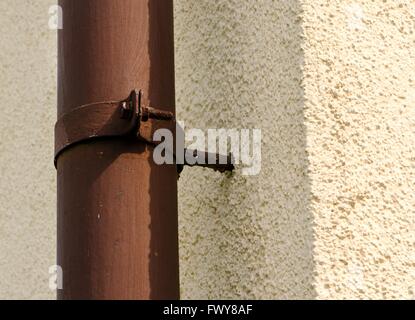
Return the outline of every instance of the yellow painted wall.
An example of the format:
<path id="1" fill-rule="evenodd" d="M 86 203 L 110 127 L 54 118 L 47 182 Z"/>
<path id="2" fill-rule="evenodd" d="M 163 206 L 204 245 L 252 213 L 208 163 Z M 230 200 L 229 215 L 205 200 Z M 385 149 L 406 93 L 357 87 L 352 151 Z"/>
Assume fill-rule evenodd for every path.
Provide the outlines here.
<path id="1" fill-rule="evenodd" d="M 262 172 L 257 176 L 242 176 L 240 168 L 232 175 L 223 175 L 202 169 L 184 169 L 179 185 L 181 280 L 183 298 L 415 298 L 415 97 L 414 80 L 415 62 L 415 4 L 410 0 L 343 1 L 301 0 L 175 0 L 177 114 L 187 128 L 262 128 Z M 52 161 L 56 98 L 56 33 L 48 28 L 48 10 L 54 0 L 2 0 L 0 4 L 0 91 L 2 114 L 0 120 L 0 298 L 53 298 L 55 294 L 48 289 L 48 269 L 55 261 L 55 172 Z M 22 110 L 31 110 L 29 117 Z"/>

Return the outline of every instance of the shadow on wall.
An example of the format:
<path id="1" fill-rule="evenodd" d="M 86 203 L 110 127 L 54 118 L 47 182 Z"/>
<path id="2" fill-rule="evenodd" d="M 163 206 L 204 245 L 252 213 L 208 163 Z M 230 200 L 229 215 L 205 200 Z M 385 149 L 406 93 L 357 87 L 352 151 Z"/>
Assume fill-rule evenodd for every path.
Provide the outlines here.
<path id="1" fill-rule="evenodd" d="M 299 1 L 267 1 L 260 7 L 257 1 L 208 1 L 181 0 L 175 2 L 176 87 L 178 118 L 184 121 L 187 128 L 262 128 L 262 170 L 258 176 L 242 176 L 240 168 L 232 175 L 228 176 L 202 169 L 185 169 L 180 180 L 179 189 L 180 257 L 182 299 L 229 299 L 233 298 L 310 299 L 317 297 L 313 285 L 313 218 L 310 207 L 310 186 L 306 146 L 306 128 L 304 123 L 303 58 L 301 18 L 302 10 Z"/>
<path id="2" fill-rule="evenodd" d="M 177 211 L 177 167 L 172 165 L 161 168 L 152 161 L 151 165 L 150 186 L 153 190 L 149 191 L 152 196 L 150 203 L 150 222 L 149 227 L 151 234 L 149 253 L 148 259 L 149 265 L 150 299 L 174 299 L 179 296 L 178 284 L 179 280 L 178 251 L 178 239 L 177 235 L 178 223 L 177 216 L 173 213 Z M 148 0 L 149 30 L 150 82 L 148 92 L 148 97 L 150 105 L 170 111 L 174 111 L 175 94 L 174 81 L 174 39 L 173 32 L 169 33 L 165 30 L 173 30 L 173 0 Z"/>

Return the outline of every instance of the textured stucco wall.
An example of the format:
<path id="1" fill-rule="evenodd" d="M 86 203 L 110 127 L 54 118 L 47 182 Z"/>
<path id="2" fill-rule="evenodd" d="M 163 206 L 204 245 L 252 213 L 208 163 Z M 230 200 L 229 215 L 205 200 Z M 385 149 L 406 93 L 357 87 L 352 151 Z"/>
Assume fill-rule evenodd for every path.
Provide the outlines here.
<path id="1" fill-rule="evenodd" d="M 240 169 L 231 177 L 198 169 L 186 169 L 181 179 L 179 192 L 182 292 L 184 298 L 314 298 L 313 282 L 314 261 L 312 254 L 313 238 L 312 213 L 309 206 L 310 186 L 307 174 L 306 134 L 304 122 L 303 61 L 303 32 L 301 22 L 301 6 L 299 1 L 238 0 L 204 1 L 183 0 L 176 2 L 176 77 L 178 116 L 189 127 L 204 128 L 262 128 L 262 172 L 257 176 L 242 176 Z"/>
<path id="2" fill-rule="evenodd" d="M 177 90 L 179 114 L 189 125 L 199 127 L 260 127 L 263 131 L 263 170 L 259 176 L 243 178 L 238 172 L 230 178 L 200 170 L 187 171 L 180 184 L 181 257 L 183 297 L 192 298 L 415 298 L 415 155 L 414 22 L 415 6 L 413 1 L 334 1 L 312 0 L 290 1 L 188 1 L 176 1 Z"/>
<path id="3" fill-rule="evenodd" d="M 304 77 L 305 89 L 305 114 L 307 129 L 307 148 L 309 156 L 309 178 L 311 185 L 314 234 L 315 287 L 318 298 L 415 298 L 415 81 L 415 2 L 411 0 L 339 1 L 312 0 L 304 3 L 305 57 Z"/>
<path id="4" fill-rule="evenodd" d="M 56 32 L 48 29 L 48 8 L 55 2 L 50 0 L 1 0 L 0 5 L 0 103 L 1 107 L 0 128 L 0 299 L 36 299 L 54 298 L 54 293 L 49 290 L 49 266 L 55 264 L 55 217 L 56 213 L 55 196 L 55 172 L 53 166 L 53 128 L 56 110 Z"/>
<path id="5" fill-rule="evenodd" d="M 176 68 L 178 116 L 188 128 L 262 128 L 262 172 L 257 176 L 242 176 L 240 168 L 231 176 L 200 169 L 185 169 L 179 183 L 181 280 L 183 298 L 415 298 L 415 107 L 414 71 L 415 67 L 415 5 L 412 0 L 337 1 L 309 0 L 175 0 Z M 0 92 L 2 113 L 0 126 L 0 298 L 54 298 L 48 287 L 48 269 L 55 261 L 55 173 L 52 162 L 56 96 L 56 33 L 48 28 L 48 10 L 55 0 L 1 0 L 0 5 Z M 16 108 L 33 111 L 28 117 Z"/>

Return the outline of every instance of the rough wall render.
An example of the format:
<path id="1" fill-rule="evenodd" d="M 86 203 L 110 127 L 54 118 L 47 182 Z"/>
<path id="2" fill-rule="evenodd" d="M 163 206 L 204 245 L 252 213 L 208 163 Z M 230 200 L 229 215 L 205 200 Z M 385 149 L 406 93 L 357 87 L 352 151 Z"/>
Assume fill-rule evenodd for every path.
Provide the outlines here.
<path id="1" fill-rule="evenodd" d="M 201 169 L 186 169 L 180 181 L 179 204 L 180 225 L 182 298 L 312 298 L 316 296 L 313 286 L 314 265 L 312 251 L 314 238 L 312 213 L 309 206 L 310 186 L 307 174 L 306 134 L 304 122 L 304 93 L 301 85 L 303 78 L 303 31 L 301 25 L 301 4 L 297 1 L 184 0 L 176 2 L 176 76 L 178 116 L 189 128 L 262 128 L 262 172 L 257 176 L 242 176 L 240 170 L 228 177 Z"/>
<path id="2" fill-rule="evenodd" d="M 183 298 L 415 298 L 415 155 L 414 22 L 415 6 L 413 1 L 209 1 L 190 1 L 176 1 L 177 92 L 179 115 L 190 126 L 204 128 L 227 127 L 260 127 L 263 133 L 262 173 L 256 177 L 241 177 L 240 172 L 228 178 L 201 170 L 186 171 L 180 183 L 181 266 Z"/>
<path id="3" fill-rule="evenodd" d="M 234 174 L 224 175 L 202 169 L 184 169 L 179 184 L 180 246 L 182 299 L 211 298 L 331 299 L 340 298 L 415 298 L 415 2 L 411 0 L 214 0 L 175 0 L 176 74 L 178 117 L 187 128 L 257 128 L 262 129 L 262 170 L 258 176 L 242 176 L 240 166 Z M 56 111 L 56 32 L 48 29 L 48 8 L 56 2 L 48 0 L 1 0 L 0 5 L 0 91 L 2 114 L 0 120 L 0 298 L 55 298 L 48 286 L 48 268 L 55 263 L 55 171 L 53 167 L 53 129 Z"/>
<path id="4" fill-rule="evenodd" d="M 307 130 L 307 149 L 309 156 L 309 180 L 311 184 L 314 235 L 315 287 L 318 298 L 415 298 L 415 75 L 415 2 L 411 0 L 339 1 L 304 1 L 305 59 L 304 77 L 305 87 L 305 114 Z"/>
<path id="5" fill-rule="evenodd" d="M 55 264 L 56 211 L 55 196 L 55 171 L 53 165 L 53 131 L 56 109 L 56 32 L 48 28 L 48 9 L 55 2 L 48 0 L 1 0 L 0 5 L 0 24 L 1 28 L 0 41 L 0 95 L 1 99 L 0 136 L 0 299 L 41 299 L 52 298 L 56 295 L 49 289 L 49 267 Z"/>

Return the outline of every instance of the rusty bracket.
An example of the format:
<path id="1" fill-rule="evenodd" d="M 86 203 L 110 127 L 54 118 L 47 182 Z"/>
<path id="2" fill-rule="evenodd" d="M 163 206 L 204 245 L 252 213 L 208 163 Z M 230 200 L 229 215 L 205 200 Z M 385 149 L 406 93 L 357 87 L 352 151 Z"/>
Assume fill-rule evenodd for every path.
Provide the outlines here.
<path id="1" fill-rule="evenodd" d="M 133 90 L 127 99 L 120 101 L 110 101 L 88 104 L 76 108 L 61 117 L 57 122 L 55 126 L 55 168 L 57 165 L 57 161 L 60 155 L 67 149 L 76 144 L 100 138 L 111 137 L 129 137 L 134 136 L 139 140 L 150 145 L 156 146 L 159 142 L 153 140 L 154 133 L 159 129 L 168 129 L 174 134 L 176 131 L 176 121 L 173 113 L 150 107 L 142 106 L 142 95 L 141 91 Z M 185 153 L 191 152 L 195 156 L 203 157 L 206 164 L 189 164 L 184 156 L 184 164 L 177 164 L 178 174 L 182 171 L 184 166 L 199 166 L 213 169 L 220 172 L 234 171 L 234 161 L 231 154 L 227 155 L 214 154 L 192 150 L 184 149 Z M 216 164 L 208 164 L 208 159 L 216 159 Z M 176 152 L 172 151 L 174 156 Z"/>

